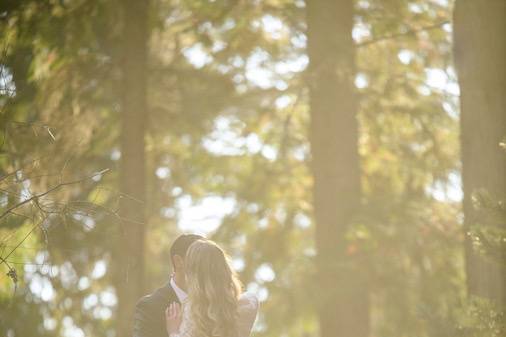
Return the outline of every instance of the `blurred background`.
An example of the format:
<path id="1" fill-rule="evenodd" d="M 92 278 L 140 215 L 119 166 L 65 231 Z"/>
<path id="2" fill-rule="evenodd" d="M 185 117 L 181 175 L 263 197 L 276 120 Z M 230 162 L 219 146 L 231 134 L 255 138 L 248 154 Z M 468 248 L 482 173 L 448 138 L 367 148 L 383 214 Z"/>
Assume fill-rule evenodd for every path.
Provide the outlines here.
<path id="1" fill-rule="evenodd" d="M 215 240 L 228 251 L 246 289 L 257 294 L 262 304 L 253 335 L 260 337 L 298 337 L 505 336 L 506 195 L 506 101 L 506 1 L 500 0 L 83 0 L 1 0 L 0 13 L 0 335 L 8 337 L 67 337 L 130 336 L 131 316 L 137 299 L 168 281 L 170 270 L 169 246 L 181 232 L 197 232 Z"/>

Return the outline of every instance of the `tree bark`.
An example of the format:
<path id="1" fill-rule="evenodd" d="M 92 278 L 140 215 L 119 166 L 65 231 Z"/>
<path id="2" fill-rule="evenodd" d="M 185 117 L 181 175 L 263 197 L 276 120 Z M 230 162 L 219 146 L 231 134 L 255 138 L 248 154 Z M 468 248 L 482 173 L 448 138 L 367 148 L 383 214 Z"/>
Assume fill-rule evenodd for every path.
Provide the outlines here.
<path id="1" fill-rule="evenodd" d="M 310 0 L 306 2 L 307 8 L 307 22 L 308 52 L 310 63 L 307 77 L 310 99 L 310 137 L 314 183 L 313 193 L 314 211 L 316 226 L 316 238 L 319 291 L 322 295 L 318 305 L 320 332 L 322 337 L 358 337 L 367 336 L 369 331 L 369 305 L 367 285 L 363 277 L 358 272 L 359 268 L 346 253 L 346 245 L 345 234 L 360 204 L 361 191 L 358 148 L 357 101 L 354 89 L 355 63 L 355 52 L 352 38 L 353 16 L 353 0 Z"/>
<path id="2" fill-rule="evenodd" d="M 506 157 L 498 144 L 506 134 L 506 40 L 504 36 L 506 30 L 506 2 L 502 0 L 479 1 L 475 0 L 457 0 L 454 13 L 454 57 L 460 84 L 461 128 L 461 135 L 464 199 L 463 203 L 465 232 L 484 218 L 480 211 L 473 208 L 472 193 L 482 189 L 504 200 L 506 192 Z M 465 247 L 467 286 L 469 294 L 495 299 L 506 304 L 506 270 L 498 264 L 489 261 L 478 255 L 473 249 L 470 238 L 466 234 Z"/>
<path id="3" fill-rule="evenodd" d="M 117 255 L 114 262 L 117 266 L 116 279 L 116 287 L 118 299 L 117 324 L 117 337 L 124 337 L 131 336 L 132 313 L 136 303 L 143 294 L 144 288 L 145 204 L 146 189 L 145 156 L 145 134 L 147 115 L 146 97 L 148 40 L 148 18 L 149 0 L 123 0 L 122 5 L 124 23 L 123 30 L 124 42 L 122 54 L 121 71 L 122 75 L 121 92 L 121 129 L 120 142 L 121 150 L 120 173 L 120 189 L 122 196 L 120 203 L 120 214 L 123 218 L 117 248 Z"/>

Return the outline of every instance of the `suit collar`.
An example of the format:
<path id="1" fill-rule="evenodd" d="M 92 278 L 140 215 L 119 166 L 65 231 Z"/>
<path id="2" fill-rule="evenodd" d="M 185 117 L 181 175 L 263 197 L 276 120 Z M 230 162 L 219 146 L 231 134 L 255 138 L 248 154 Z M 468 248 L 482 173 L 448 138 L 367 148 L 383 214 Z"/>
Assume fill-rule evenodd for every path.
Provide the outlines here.
<path id="1" fill-rule="evenodd" d="M 160 295 L 164 298 L 166 302 L 171 302 L 175 301 L 179 302 L 179 300 L 176 294 L 176 293 L 170 284 L 170 281 L 169 281 L 162 287 L 159 290 Z"/>

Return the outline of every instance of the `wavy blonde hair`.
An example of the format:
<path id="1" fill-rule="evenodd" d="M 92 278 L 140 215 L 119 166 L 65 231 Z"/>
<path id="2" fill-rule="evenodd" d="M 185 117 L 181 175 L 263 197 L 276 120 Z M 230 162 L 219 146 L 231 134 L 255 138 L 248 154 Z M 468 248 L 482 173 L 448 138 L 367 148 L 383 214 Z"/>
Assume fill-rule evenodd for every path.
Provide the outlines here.
<path id="1" fill-rule="evenodd" d="M 215 243 L 209 240 L 198 240 L 191 244 L 187 252 L 185 260 L 186 279 L 188 290 L 191 311 L 191 318 L 194 322 L 196 331 L 192 331 L 196 337 L 238 337 L 237 321 L 238 313 L 238 299 L 241 293 L 241 284 L 235 272 L 231 266 L 227 254 Z"/>

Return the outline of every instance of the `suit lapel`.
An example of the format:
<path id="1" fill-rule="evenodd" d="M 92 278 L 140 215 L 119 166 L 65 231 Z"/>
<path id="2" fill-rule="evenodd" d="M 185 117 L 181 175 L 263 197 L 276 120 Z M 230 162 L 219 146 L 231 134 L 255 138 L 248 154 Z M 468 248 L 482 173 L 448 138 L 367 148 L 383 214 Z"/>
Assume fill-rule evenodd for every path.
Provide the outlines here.
<path id="1" fill-rule="evenodd" d="M 168 282 L 165 286 L 161 288 L 161 292 L 160 293 L 161 295 L 164 299 L 166 303 L 168 303 L 176 301 L 176 302 L 180 303 L 180 302 L 174 290 L 170 284 L 170 282 Z"/>

